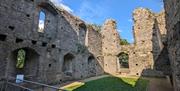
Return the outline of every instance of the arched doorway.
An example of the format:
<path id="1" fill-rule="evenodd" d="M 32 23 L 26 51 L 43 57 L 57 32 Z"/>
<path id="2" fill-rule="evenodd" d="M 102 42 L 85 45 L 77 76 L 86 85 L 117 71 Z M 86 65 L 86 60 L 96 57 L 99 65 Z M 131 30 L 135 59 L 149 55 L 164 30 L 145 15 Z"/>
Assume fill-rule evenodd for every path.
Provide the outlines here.
<path id="1" fill-rule="evenodd" d="M 94 56 L 90 56 L 88 59 L 88 75 L 91 76 L 96 76 L 96 62 Z"/>
<path id="2" fill-rule="evenodd" d="M 119 54 L 118 57 L 118 61 L 120 68 L 129 68 L 129 55 L 126 53 L 123 52 Z"/>
<path id="3" fill-rule="evenodd" d="M 72 76 L 73 72 L 73 62 L 74 56 L 71 54 L 69 53 L 65 55 L 64 58 L 63 66 L 62 70 L 65 75 L 68 76 Z"/>
<path id="4" fill-rule="evenodd" d="M 37 78 L 39 66 L 39 54 L 34 50 L 30 48 L 20 48 L 18 49 L 17 49 L 12 52 L 11 53 L 8 58 L 9 62 L 8 63 L 8 76 L 12 77 L 16 77 L 18 75 L 24 75 L 24 79 L 29 80 L 35 80 L 35 78 Z"/>

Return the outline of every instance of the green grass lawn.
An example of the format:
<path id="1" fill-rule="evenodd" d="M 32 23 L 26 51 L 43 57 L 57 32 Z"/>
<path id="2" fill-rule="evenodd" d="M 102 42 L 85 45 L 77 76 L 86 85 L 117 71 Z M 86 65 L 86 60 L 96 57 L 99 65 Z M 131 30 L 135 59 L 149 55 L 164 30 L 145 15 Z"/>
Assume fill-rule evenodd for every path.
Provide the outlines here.
<path id="1" fill-rule="evenodd" d="M 65 88 L 66 90 L 71 91 L 146 91 L 147 86 L 149 82 L 150 81 L 146 80 L 139 78 L 141 79 L 131 78 L 127 78 L 111 77 L 104 77 L 106 78 L 102 78 L 97 80 L 90 81 L 84 84 L 84 83 L 70 86 L 70 87 Z"/>

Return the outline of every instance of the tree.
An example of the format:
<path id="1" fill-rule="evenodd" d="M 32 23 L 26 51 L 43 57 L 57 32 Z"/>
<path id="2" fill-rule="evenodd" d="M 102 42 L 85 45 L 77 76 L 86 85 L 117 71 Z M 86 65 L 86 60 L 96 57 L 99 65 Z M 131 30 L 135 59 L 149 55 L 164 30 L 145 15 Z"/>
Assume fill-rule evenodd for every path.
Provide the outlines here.
<path id="1" fill-rule="evenodd" d="M 128 63 L 129 58 L 128 54 L 127 54 L 123 52 L 118 55 L 119 59 L 119 62 L 121 66 L 121 68 L 129 68 L 129 61 Z"/>
<path id="2" fill-rule="evenodd" d="M 120 45 L 129 45 L 130 43 L 125 39 L 120 39 Z"/>

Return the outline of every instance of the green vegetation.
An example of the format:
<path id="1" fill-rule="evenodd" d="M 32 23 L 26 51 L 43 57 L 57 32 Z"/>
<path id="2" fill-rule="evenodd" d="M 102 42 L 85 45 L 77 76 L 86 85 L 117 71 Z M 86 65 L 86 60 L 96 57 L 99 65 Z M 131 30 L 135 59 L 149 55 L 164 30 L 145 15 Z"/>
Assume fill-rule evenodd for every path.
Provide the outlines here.
<path id="1" fill-rule="evenodd" d="M 80 82 L 76 82 L 72 83 L 60 89 L 65 89 L 69 91 L 72 91 L 84 85 L 84 83 Z"/>
<path id="2" fill-rule="evenodd" d="M 149 82 L 148 80 L 141 79 L 131 78 L 127 78 L 111 77 L 106 77 L 104 78 L 103 78 L 96 80 L 91 81 L 84 84 L 79 84 L 74 86 L 70 86 L 67 88 L 66 89 L 70 91 L 146 91 L 147 86 Z"/>
<path id="3" fill-rule="evenodd" d="M 125 39 L 120 39 L 120 45 L 129 45 L 130 43 Z"/>
<path id="4" fill-rule="evenodd" d="M 119 59 L 119 63 L 121 64 L 121 68 L 129 68 L 129 61 L 128 63 L 129 58 L 128 54 L 127 54 L 123 52 L 118 55 Z"/>
<path id="5" fill-rule="evenodd" d="M 22 49 L 20 49 L 19 51 L 18 49 L 17 58 L 16 68 L 20 68 L 20 69 L 24 67 L 25 59 L 26 52 Z"/>

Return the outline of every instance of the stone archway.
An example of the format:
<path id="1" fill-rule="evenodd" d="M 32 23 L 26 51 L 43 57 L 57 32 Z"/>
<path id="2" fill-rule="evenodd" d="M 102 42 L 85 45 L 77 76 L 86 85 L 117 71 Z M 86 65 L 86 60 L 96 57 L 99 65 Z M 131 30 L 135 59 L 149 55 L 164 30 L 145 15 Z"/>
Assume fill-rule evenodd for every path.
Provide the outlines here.
<path id="1" fill-rule="evenodd" d="M 28 48 L 20 48 L 18 49 L 17 49 L 11 52 L 8 57 L 8 68 L 7 66 L 8 70 L 8 76 L 15 78 L 16 76 L 20 74 L 20 75 L 24 75 L 24 79 L 29 80 L 34 80 L 36 79 L 38 74 L 37 75 L 39 68 L 39 55 L 34 49 Z M 18 66 L 19 60 L 18 62 L 18 57 L 20 50 L 23 50 L 25 52 L 23 65 Z"/>
<path id="2" fill-rule="evenodd" d="M 91 76 L 96 76 L 96 61 L 94 57 L 95 56 L 90 56 L 88 59 L 88 75 Z"/>
<path id="3" fill-rule="evenodd" d="M 74 55 L 73 55 L 69 53 L 65 55 L 64 58 L 63 66 L 62 70 L 65 75 L 68 76 L 72 76 L 73 72 L 73 63 Z"/>

